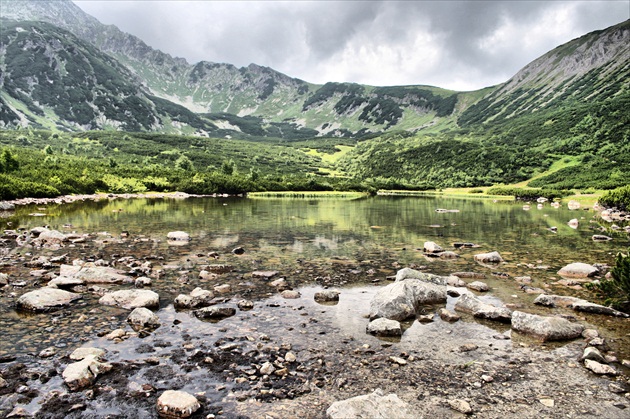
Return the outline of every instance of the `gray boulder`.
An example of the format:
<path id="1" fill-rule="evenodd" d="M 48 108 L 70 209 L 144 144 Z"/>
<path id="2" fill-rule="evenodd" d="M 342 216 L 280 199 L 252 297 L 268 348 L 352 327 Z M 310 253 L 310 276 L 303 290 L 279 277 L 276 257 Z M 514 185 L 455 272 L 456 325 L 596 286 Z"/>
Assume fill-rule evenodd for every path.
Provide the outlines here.
<path id="1" fill-rule="evenodd" d="M 314 294 L 314 300 L 318 302 L 332 302 L 339 301 L 339 298 L 340 292 L 336 290 L 323 290 Z"/>
<path id="2" fill-rule="evenodd" d="M 153 291 L 149 290 L 135 289 L 129 290 L 120 290 L 104 294 L 99 300 L 100 305 L 101 304 L 119 307 L 131 310 L 140 307 L 151 307 L 155 308 L 159 307 L 159 295 Z"/>
<path id="3" fill-rule="evenodd" d="M 180 241 L 187 242 L 191 240 L 190 236 L 188 233 L 181 231 L 175 231 L 173 232 L 169 232 L 167 235 L 167 240 L 170 241 Z"/>
<path id="4" fill-rule="evenodd" d="M 73 392 L 90 386 L 94 383 L 98 375 L 108 372 L 112 369 L 112 365 L 107 363 L 101 362 L 95 355 L 88 355 L 83 360 L 68 365 L 63 372 L 62 375 L 64 381 Z"/>
<path id="5" fill-rule="evenodd" d="M 35 241 L 35 244 L 40 245 L 48 245 L 46 246 L 55 245 L 59 245 L 64 242 L 68 240 L 67 236 L 56 230 L 52 230 L 46 229 L 41 232 Z"/>
<path id="6" fill-rule="evenodd" d="M 326 411 L 326 417 L 330 419 L 357 419 L 361 418 L 382 419 L 408 419 L 415 416 L 407 403 L 399 399 L 396 394 L 385 395 L 379 388 L 370 394 L 354 397 L 349 399 L 333 403 Z"/>
<path id="7" fill-rule="evenodd" d="M 557 295 L 544 294 L 537 296 L 533 303 L 539 305 L 549 307 L 568 307 L 572 304 L 577 302 L 584 301 L 584 300 L 574 297 L 563 296 Z"/>
<path id="8" fill-rule="evenodd" d="M 489 291 L 489 287 L 486 283 L 479 281 L 475 281 L 466 285 L 467 288 L 480 292 L 485 292 Z"/>
<path id="9" fill-rule="evenodd" d="M 512 319 L 512 311 L 504 307 L 497 307 L 491 304 L 483 302 L 473 295 L 469 293 L 466 293 L 461 295 L 461 296 L 457 301 L 454 308 L 455 310 L 471 314 L 477 318 L 499 321 L 505 323 L 510 323 Z"/>
<path id="10" fill-rule="evenodd" d="M 55 288 L 45 287 L 26 293 L 17 299 L 17 306 L 19 309 L 40 312 L 52 311 L 69 305 L 72 302 L 83 297 L 79 294 Z"/>
<path id="11" fill-rule="evenodd" d="M 378 336 L 402 336 L 402 329 L 400 323 L 397 321 L 384 318 L 379 318 L 372 321 L 368 324 L 366 329 L 367 333 L 372 334 Z"/>
<path id="12" fill-rule="evenodd" d="M 440 303 L 446 302 L 446 285 L 437 285 L 431 282 L 425 282 L 421 280 L 412 278 L 408 278 L 401 281 L 395 282 L 379 290 L 370 303 L 370 319 L 385 318 L 401 321 L 414 316 L 421 305 Z"/>
<path id="13" fill-rule="evenodd" d="M 624 318 L 630 318 L 629 314 L 613 309 L 613 308 L 597 304 L 583 300 L 581 301 L 575 302 L 569 306 L 571 308 L 576 311 L 596 314 L 600 314 L 607 315 Z"/>
<path id="14" fill-rule="evenodd" d="M 133 310 L 127 318 L 127 322 L 133 325 L 143 327 L 155 327 L 160 325 L 160 322 L 158 316 L 150 310 L 144 307 L 138 307 Z"/>
<path id="15" fill-rule="evenodd" d="M 214 295 L 212 291 L 207 290 L 197 287 L 189 295 L 181 294 L 175 298 L 174 303 L 175 308 L 197 308 L 206 307 L 212 305 L 214 297 Z"/>
<path id="16" fill-rule="evenodd" d="M 444 251 L 444 249 L 440 246 L 434 242 L 430 241 L 426 241 L 428 242 L 425 242 L 423 247 L 423 251 L 427 253 L 439 253 Z"/>
<path id="17" fill-rule="evenodd" d="M 86 283 L 82 279 L 71 277 L 65 277 L 61 276 L 54 278 L 48 282 L 47 287 L 58 288 L 71 288 L 77 286 L 83 285 Z"/>
<path id="18" fill-rule="evenodd" d="M 536 338 L 542 341 L 558 341 L 575 339 L 581 336 L 584 326 L 578 323 L 573 323 L 561 317 L 548 317 L 516 311 L 512 315 L 512 329 L 516 331 Z"/>

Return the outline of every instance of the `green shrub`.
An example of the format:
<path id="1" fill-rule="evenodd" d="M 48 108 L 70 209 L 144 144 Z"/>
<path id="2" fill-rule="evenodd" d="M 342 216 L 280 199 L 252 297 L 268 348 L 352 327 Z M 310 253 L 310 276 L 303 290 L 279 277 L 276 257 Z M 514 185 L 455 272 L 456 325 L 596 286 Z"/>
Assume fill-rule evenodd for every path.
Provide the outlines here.
<path id="1" fill-rule="evenodd" d="M 625 210 L 630 209 L 630 185 L 628 185 L 606 192 L 599 200 L 599 204 L 605 207 L 615 207 L 621 210 Z"/>
<path id="2" fill-rule="evenodd" d="M 605 299 L 604 303 L 618 310 L 630 313 L 630 256 L 627 254 L 618 253 L 616 258 L 615 265 L 611 270 L 611 274 L 612 278 L 603 280 L 598 283 L 588 284 L 590 289 L 594 290 Z"/>
<path id="3" fill-rule="evenodd" d="M 485 192 L 489 195 L 512 196 L 520 200 L 533 200 L 542 197 L 552 200 L 556 198 L 560 198 L 571 195 L 573 191 L 566 190 L 544 189 L 528 189 L 505 187 L 496 186 L 489 189 Z"/>

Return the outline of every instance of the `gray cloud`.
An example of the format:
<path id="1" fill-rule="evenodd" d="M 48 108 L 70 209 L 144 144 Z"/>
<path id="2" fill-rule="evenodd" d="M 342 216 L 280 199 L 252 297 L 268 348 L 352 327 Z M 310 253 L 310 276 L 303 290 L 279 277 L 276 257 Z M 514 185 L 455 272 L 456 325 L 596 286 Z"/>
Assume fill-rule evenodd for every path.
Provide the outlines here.
<path id="1" fill-rule="evenodd" d="M 346 81 L 379 85 L 410 84 L 429 84 L 460 90 L 474 89 L 505 81 L 532 60 L 559 45 L 593 30 L 602 29 L 630 18 L 630 0 L 602 1 L 328 1 L 299 2 L 259 1 L 86 1 L 74 0 L 78 5 L 104 23 L 111 23 L 141 38 L 151 46 L 193 62 L 204 60 L 243 66 L 253 62 L 311 82 Z"/>

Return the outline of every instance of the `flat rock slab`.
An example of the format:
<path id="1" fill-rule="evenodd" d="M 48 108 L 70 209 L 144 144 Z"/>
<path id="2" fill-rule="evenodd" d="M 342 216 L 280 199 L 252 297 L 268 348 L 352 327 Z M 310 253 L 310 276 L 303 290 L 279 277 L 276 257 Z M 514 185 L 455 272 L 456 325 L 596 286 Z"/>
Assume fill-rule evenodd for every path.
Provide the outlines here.
<path id="1" fill-rule="evenodd" d="M 159 307 L 159 295 L 153 291 L 149 290 L 134 289 L 130 290 L 120 290 L 108 293 L 99 299 L 100 304 L 115 306 L 131 310 L 140 307 L 152 307 L 156 308 Z"/>
<path id="2" fill-rule="evenodd" d="M 71 277 L 82 280 L 87 284 L 97 283 L 116 284 L 132 283 L 134 282 L 133 278 L 116 269 L 109 267 L 82 265 L 67 265 L 65 264 L 60 266 L 60 276 L 65 277 Z"/>
<path id="3" fill-rule="evenodd" d="M 184 418 L 189 417 L 201 407 L 195 396 L 183 391 L 167 390 L 157 399 L 157 410 L 160 417 L 175 418 Z"/>
<path id="4" fill-rule="evenodd" d="M 607 315 L 624 318 L 630 318 L 630 314 L 625 313 L 614 309 L 613 308 L 597 304 L 579 298 L 566 296 L 544 294 L 539 296 L 534 300 L 534 304 L 550 307 L 556 307 L 558 306 L 570 308 L 576 311 L 597 314 Z"/>
<path id="5" fill-rule="evenodd" d="M 497 307 L 491 304 L 483 302 L 470 293 L 465 293 L 458 299 L 454 307 L 456 311 L 459 311 L 471 314 L 477 318 L 499 321 L 505 323 L 510 323 L 512 320 L 512 312 L 510 309 L 503 307 Z"/>
<path id="6" fill-rule="evenodd" d="M 40 289 L 29 292 L 21 296 L 17 301 L 17 306 L 19 309 L 40 312 L 53 311 L 69 305 L 71 302 L 82 298 L 81 294 L 74 293 L 56 288 L 45 287 Z"/>
<path id="7" fill-rule="evenodd" d="M 384 395 L 380 388 L 370 394 L 354 397 L 349 399 L 333 403 L 326 411 L 326 417 L 330 419 L 369 418 L 375 419 L 379 418 L 388 419 L 408 419 L 415 416 L 412 412 L 407 403 L 403 401 L 395 394 Z"/>
<path id="8" fill-rule="evenodd" d="M 591 265 L 584 263 L 580 262 L 576 262 L 567 265 L 560 269 L 557 273 L 561 276 L 571 278 L 585 278 L 592 277 L 598 274 L 599 270 L 595 267 Z"/>
<path id="9" fill-rule="evenodd" d="M 574 323 L 559 317 L 548 317 L 516 311 L 512 315 L 512 329 L 516 331 L 533 337 L 543 341 L 559 341 L 575 339 L 581 336 L 584 326 L 578 323 Z"/>

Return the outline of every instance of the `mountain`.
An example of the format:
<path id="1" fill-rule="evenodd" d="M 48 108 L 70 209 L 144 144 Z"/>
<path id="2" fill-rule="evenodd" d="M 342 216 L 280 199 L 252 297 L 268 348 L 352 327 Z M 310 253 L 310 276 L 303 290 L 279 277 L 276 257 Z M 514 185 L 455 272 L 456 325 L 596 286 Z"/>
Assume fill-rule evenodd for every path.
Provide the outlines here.
<path id="1" fill-rule="evenodd" d="M 630 19 L 619 24 L 603 30 L 592 32 L 558 47 L 540 57 L 523 68 L 513 77 L 466 111 L 459 118 L 460 125 L 466 126 L 477 123 L 507 119 L 533 112 L 565 106 L 586 101 L 595 102 L 603 101 L 621 94 L 626 94 L 630 85 Z"/>
<path id="2" fill-rule="evenodd" d="M 2 66 L 2 76 L 0 80 L 0 125 L 7 127 L 30 126 L 69 130 L 116 129 L 131 131 L 143 131 L 158 130 L 195 133 L 205 135 L 219 131 L 215 125 L 202 119 L 187 109 L 149 94 L 136 77 L 114 59 L 81 40 L 69 32 L 44 22 L 14 22 L 3 20 L 0 31 L 0 62 Z M 180 127 L 174 131 L 173 126 Z"/>
<path id="3" fill-rule="evenodd" d="M 189 64 L 185 59 L 176 58 L 150 47 L 137 37 L 123 32 L 113 25 L 103 25 L 69 0 L 45 1 L 23 0 L 2 0 L 0 16 L 20 21 L 29 20 L 41 20 L 67 30 L 115 58 L 136 76 L 137 80 L 153 95 L 185 107 L 195 113 L 215 114 L 211 118 L 221 126 L 236 128 L 233 117 L 221 120 L 221 114 L 230 114 L 239 117 L 250 116 L 259 121 L 257 130 L 267 135 L 278 134 L 278 130 L 264 128 L 272 123 L 284 125 L 283 131 L 298 132 L 298 138 L 307 135 L 352 136 L 392 129 L 417 130 L 442 123 L 452 123 L 452 115 L 460 95 L 456 92 L 425 86 L 412 86 L 392 88 L 383 88 L 346 83 L 331 83 L 317 85 L 287 76 L 272 69 L 252 64 L 246 67 L 238 68 L 230 64 L 203 62 Z"/>

